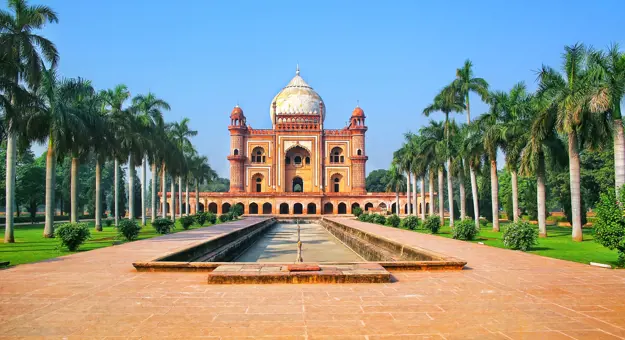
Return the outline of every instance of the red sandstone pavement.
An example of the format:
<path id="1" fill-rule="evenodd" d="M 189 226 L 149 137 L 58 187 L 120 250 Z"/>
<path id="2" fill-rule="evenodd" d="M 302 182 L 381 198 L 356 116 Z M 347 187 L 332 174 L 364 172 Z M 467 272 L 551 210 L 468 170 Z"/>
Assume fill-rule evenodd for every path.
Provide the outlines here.
<path id="1" fill-rule="evenodd" d="M 248 218 L 230 225 L 220 225 L 91 251 L 0 271 L 0 339 L 154 339 L 203 337 L 207 339 L 410 339 L 602 339 L 625 338 L 625 270 L 607 270 L 590 266 L 354 221 L 346 222 L 353 226 L 409 244 L 452 255 L 468 261 L 467 270 L 442 272 L 394 272 L 397 282 L 386 284 L 284 285 L 206 285 L 206 273 L 137 273 L 130 262 L 148 260 L 160 254 L 219 234 L 257 219 Z"/>

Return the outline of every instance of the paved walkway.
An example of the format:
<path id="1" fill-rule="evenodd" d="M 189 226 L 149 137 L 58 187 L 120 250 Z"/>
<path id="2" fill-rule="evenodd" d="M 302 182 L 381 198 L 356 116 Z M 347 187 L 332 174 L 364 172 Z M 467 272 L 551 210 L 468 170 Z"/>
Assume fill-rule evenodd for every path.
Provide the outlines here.
<path id="1" fill-rule="evenodd" d="M 361 339 L 524 339 L 602 339 L 625 338 L 625 270 L 607 270 L 574 263 L 353 221 L 351 225 L 401 241 L 468 260 L 468 270 L 448 272 L 395 272 L 397 282 L 386 284 L 316 285 L 206 285 L 206 273 L 137 273 L 131 265 L 132 261 L 147 260 L 166 251 L 181 247 L 244 225 L 254 218 L 245 220 L 82 253 L 0 271 L 0 338 L 31 338 L 155 339 L 204 337 L 208 339 Z"/>

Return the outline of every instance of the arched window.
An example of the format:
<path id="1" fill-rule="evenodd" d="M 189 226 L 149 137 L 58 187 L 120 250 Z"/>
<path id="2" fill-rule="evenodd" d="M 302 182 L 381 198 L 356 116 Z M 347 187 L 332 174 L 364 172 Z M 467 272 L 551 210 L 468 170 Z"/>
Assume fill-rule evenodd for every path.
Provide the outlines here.
<path id="1" fill-rule="evenodd" d="M 357 150 L 357 155 L 360 156 L 362 155 L 362 150 L 360 149 Z"/>
<path id="2" fill-rule="evenodd" d="M 302 161 L 302 160 L 301 156 L 297 155 L 299 156 L 295 156 L 294 159 L 294 164 L 297 165 L 301 165 Z"/>
<path id="3" fill-rule="evenodd" d="M 330 162 L 333 163 L 343 163 L 344 161 L 343 151 L 340 147 L 336 147 L 331 150 L 330 158 Z"/>
<path id="4" fill-rule="evenodd" d="M 266 158 L 264 149 L 261 147 L 257 147 L 253 149 L 251 157 L 251 162 L 254 163 L 264 163 L 266 162 Z"/>
<path id="5" fill-rule="evenodd" d="M 303 192 L 303 181 L 301 177 L 295 177 L 294 179 L 293 177 L 292 190 L 294 192 Z"/>
<path id="6" fill-rule="evenodd" d="M 340 190 L 340 180 L 339 178 L 335 178 L 334 181 L 334 192 L 339 192 Z"/>
<path id="7" fill-rule="evenodd" d="M 287 157 L 285 157 L 285 164 L 289 165 L 291 162 L 290 163 L 290 159 L 287 155 Z"/>
<path id="8" fill-rule="evenodd" d="M 262 179 L 261 177 L 257 177 L 256 180 L 256 192 L 261 192 L 262 190 Z"/>
<path id="9" fill-rule="evenodd" d="M 310 165 L 310 157 L 306 157 L 305 159 L 305 163 L 306 165 Z"/>
<path id="10" fill-rule="evenodd" d="M 234 149 L 233 154 L 235 156 L 237 156 L 239 153 L 238 149 Z"/>

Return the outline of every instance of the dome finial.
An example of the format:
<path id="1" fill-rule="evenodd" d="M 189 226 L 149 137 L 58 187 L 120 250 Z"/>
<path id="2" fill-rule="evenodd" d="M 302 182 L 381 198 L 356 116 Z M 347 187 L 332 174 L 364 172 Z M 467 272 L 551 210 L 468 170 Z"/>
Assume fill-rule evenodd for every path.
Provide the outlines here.
<path id="1" fill-rule="evenodd" d="M 297 62 L 296 71 L 296 76 L 299 76 L 300 74 L 299 64 Z"/>
<path id="2" fill-rule="evenodd" d="M 355 107 L 359 107 L 359 101 L 357 98 L 357 106 Z"/>

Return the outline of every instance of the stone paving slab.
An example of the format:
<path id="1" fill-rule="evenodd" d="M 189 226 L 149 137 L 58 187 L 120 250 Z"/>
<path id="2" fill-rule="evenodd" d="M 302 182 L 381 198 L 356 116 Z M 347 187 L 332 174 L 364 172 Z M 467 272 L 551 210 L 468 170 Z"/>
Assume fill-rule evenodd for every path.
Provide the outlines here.
<path id="1" fill-rule="evenodd" d="M 0 271 L 0 339 L 308 339 L 528 339 L 625 339 L 625 271 L 605 269 L 518 252 L 354 221 L 343 221 L 351 226 L 395 240 L 464 259 L 469 263 L 463 271 L 391 271 L 396 281 L 382 284 L 206 285 L 206 272 L 137 272 L 132 266 L 132 262 L 149 260 L 167 251 L 172 251 L 240 227 L 252 221 L 252 217 L 239 221 L 81 253 Z"/>

